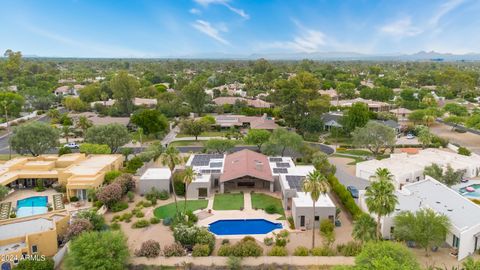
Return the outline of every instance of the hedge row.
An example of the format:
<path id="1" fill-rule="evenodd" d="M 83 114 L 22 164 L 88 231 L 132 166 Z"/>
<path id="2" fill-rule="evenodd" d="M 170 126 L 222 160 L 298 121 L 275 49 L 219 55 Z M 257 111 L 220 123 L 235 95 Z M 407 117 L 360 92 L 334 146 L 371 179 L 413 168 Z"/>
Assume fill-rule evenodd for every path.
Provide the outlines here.
<path id="1" fill-rule="evenodd" d="M 355 202 L 349 191 L 348 191 L 344 185 L 339 182 L 337 178 L 333 175 L 331 175 L 328 179 L 330 185 L 333 192 L 337 195 L 341 202 L 349 213 L 351 214 L 353 219 L 355 219 L 360 216 L 363 212 L 358 206 Z"/>

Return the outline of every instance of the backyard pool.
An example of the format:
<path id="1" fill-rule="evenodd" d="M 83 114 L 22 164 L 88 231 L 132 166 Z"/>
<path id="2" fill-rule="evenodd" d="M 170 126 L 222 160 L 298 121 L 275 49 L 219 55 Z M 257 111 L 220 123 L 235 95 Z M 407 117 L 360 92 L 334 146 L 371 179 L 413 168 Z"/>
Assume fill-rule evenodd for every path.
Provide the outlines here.
<path id="1" fill-rule="evenodd" d="M 282 225 L 279 223 L 274 223 L 264 219 L 237 219 L 233 220 L 219 220 L 209 224 L 209 231 L 217 235 L 247 235 L 262 234 L 266 234 L 276 229 L 281 229 Z"/>
<path id="2" fill-rule="evenodd" d="M 17 217 L 24 217 L 33 215 L 42 214 L 48 212 L 48 208 L 47 205 L 48 201 L 48 197 L 46 196 L 33 196 L 35 197 L 31 197 L 20 200 L 17 201 L 17 209 L 16 213 Z"/>
<path id="3" fill-rule="evenodd" d="M 480 198 L 480 184 L 473 184 L 471 185 L 470 185 L 460 188 L 459 191 L 460 194 L 466 197 L 475 198 Z"/>

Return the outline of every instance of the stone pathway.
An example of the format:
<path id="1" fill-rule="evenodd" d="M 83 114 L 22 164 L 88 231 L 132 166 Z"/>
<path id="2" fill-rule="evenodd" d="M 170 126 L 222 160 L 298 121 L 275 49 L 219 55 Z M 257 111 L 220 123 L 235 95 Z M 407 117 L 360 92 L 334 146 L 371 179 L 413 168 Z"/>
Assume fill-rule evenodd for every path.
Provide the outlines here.
<path id="1" fill-rule="evenodd" d="M 244 210 L 252 210 L 251 195 L 249 192 L 244 192 Z"/>

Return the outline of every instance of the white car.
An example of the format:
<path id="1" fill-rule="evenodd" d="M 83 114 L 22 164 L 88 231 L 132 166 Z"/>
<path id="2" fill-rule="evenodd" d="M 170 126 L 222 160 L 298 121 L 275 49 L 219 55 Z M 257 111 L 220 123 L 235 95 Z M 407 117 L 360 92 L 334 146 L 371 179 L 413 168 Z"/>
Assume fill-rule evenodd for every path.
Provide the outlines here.
<path id="1" fill-rule="evenodd" d="M 78 149 L 79 147 L 79 145 L 78 144 L 74 142 L 71 142 L 64 145 L 65 148 L 75 149 Z"/>
<path id="2" fill-rule="evenodd" d="M 407 134 L 406 138 L 408 139 L 412 139 L 416 137 L 412 134 L 410 133 L 408 134 Z"/>

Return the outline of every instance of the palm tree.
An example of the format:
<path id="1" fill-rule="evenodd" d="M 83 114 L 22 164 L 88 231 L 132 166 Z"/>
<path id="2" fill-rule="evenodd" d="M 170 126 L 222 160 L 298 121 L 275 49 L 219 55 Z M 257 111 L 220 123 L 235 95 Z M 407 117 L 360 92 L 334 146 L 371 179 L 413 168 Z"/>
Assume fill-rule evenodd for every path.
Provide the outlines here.
<path id="1" fill-rule="evenodd" d="M 354 225 L 352 233 L 352 237 L 357 240 L 359 240 L 363 245 L 363 243 L 368 241 L 373 240 L 376 238 L 376 223 L 375 221 L 370 215 L 366 214 L 362 214 L 361 216 L 354 221 Z"/>
<path id="2" fill-rule="evenodd" d="M 77 123 L 77 127 L 81 129 L 82 130 L 82 134 L 85 135 L 88 128 L 89 128 L 93 125 L 91 120 L 84 116 L 80 116 Z"/>
<path id="3" fill-rule="evenodd" d="M 62 134 L 65 139 L 66 139 L 66 143 L 70 142 L 69 141 L 69 137 L 70 133 L 72 130 L 71 126 L 69 125 L 62 125 Z"/>
<path id="4" fill-rule="evenodd" d="M 393 180 L 393 176 L 387 168 L 377 168 L 376 172 L 374 177 L 379 180 L 386 180 L 390 181 Z"/>
<path id="5" fill-rule="evenodd" d="M 302 185 L 304 192 L 309 192 L 311 198 L 313 202 L 312 221 L 313 221 L 312 228 L 312 248 L 316 247 L 315 246 L 315 202 L 319 199 L 320 195 L 327 193 L 329 188 L 328 182 L 326 177 L 318 170 L 314 170 L 314 171 L 308 174 Z"/>
<path id="6" fill-rule="evenodd" d="M 381 237 L 381 217 L 389 214 L 393 212 L 398 201 L 395 192 L 395 187 L 392 181 L 387 180 L 381 177 L 376 176 L 377 180 L 373 182 L 367 190 L 365 194 L 366 198 L 365 201 L 367 205 L 369 212 L 377 214 L 377 236 L 379 240 Z"/>
<path id="7" fill-rule="evenodd" d="M 172 176 L 172 180 L 170 181 L 171 187 L 173 192 L 177 215 L 178 213 L 178 206 L 176 194 L 173 182 L 173 175 L 176 165 L 183 163 L 183 159 L 180 156 L 178 149 L 172 146 L 169 146 L 164 153 L 163 152 L 160 156 L 161 163 L 165 166 L 168 166 L 171 172 Z"/>
<path id="8" fill-rule="evenodd" d="M 184 200 L 185 198 L 184 209 L 185 214 L 187 210 L 187 199 L 188 187 L 195 178 L 195 173 L 192 167 L 187 167 L 184 172 L 184 176 L 183 181 L 185 184 L 185 193 Z"/>

